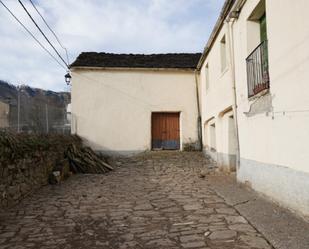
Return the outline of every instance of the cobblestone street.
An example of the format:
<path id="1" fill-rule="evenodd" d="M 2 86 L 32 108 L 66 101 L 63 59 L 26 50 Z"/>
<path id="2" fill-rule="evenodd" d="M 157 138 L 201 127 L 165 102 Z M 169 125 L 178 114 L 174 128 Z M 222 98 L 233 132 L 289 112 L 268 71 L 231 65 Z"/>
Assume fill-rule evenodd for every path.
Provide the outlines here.
<path id="1" fill-rule="evenodd" d="M 182 153 L 166 152 L 153 152 L 129 159 L 123 160 L 113 172 L 105 175 L 76 175 L 59 185 L 55 186 L 47 186 L 37 192 L 14 208 L 0 215 L 0 248 L 38 248 L 42 249 L 61 248 L 102 248 L 106 249 L 143 248 L 195 248 L 228 249 L 263 249 L 272 248 L 264 238 L 232 207 L 228 205 L 212 189 L 204 174 L 213 165 L 201 153 L 191 152 Z"/>

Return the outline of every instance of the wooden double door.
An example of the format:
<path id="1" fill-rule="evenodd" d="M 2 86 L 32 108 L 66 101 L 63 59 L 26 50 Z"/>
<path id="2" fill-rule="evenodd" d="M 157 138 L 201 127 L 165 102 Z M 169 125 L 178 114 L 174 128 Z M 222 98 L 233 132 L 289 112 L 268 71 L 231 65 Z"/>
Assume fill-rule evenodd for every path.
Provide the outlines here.
<path id="1" fill-rule="evenodd" d="M 179 125 L 180 118 L 179 120 L 180 113 L 166 113 L 162 112 L 164 113 L 152 113 L 152 149 L 157 150 L 155 149 L 172 150 L 179 150 L 180 148 L 180 123 Z"/>

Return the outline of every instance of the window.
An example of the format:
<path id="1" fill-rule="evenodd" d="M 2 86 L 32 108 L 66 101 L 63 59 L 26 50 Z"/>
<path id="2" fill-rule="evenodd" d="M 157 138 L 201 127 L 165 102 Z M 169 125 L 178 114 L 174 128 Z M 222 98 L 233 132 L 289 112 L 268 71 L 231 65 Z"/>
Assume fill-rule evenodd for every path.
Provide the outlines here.
<path id="1" fill-rule="evenodd" d="M 249 50 L 249 55 L 246 60 L 247 66 L 248 95 L 249 98 L 254 96 L 270 88 L 268 57 L 267 27 L 267 22 L 265 8 L 265 0 L 261 0 L 249 17 L 247 24 L 248 41 L 247 46 Z"/>
<path id="2" fill-rule="evenodd" d="M 267 40 L 267 30 L 266 19 L 266 15 L 264 12 L 264 14 L 260 19 L 259 21 L 260 25 L 260 34 L 261 42 L 262 42 Z"/>
<path id="3" fill-rule="evenodd" d="M 209 65 L 207 64 L 205 68 L 205 73 L 206 87 L 206 92 L 209 88 L 209 83 L 210 85 L 209 78 Z"/>
<path id="4" fill-rule="evenodd" d="M 224 35 L 220 43 L 221 61 L 221 72 L 224 72 L 226 70 L 227 64 L 226 46 L 226 38 Z"/>
<path id="5" fill-rule="evenodd" d="M 247 20 L 247 51 L 248 55 L 262 42 L 267 40 L 267 32 L 266 28 L 267 24 L 266 17 L 266 9 L 265 0 L 260 0 L 249 16 Z"/>
<path id="6" fill-rule="evenodd" d="M 267 43 L 267 28 L 266 15 L 264 12 L 264 14 L 260 19 L 259 21 L 260 25 L 260 39 L 261 43 Z M 264 46 L 264 51 L 262 51 L 262 56 L 266 58 L 265 59 L 264 63 L 262 63 L 262 68 L 263 72 L 267 72 L 268 75 L 268 46 Z"/>

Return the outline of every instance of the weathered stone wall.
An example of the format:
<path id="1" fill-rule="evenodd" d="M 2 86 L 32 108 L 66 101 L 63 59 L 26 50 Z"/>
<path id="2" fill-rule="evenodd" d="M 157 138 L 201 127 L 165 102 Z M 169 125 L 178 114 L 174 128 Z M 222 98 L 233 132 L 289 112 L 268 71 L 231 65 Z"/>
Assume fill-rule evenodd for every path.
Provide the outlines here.
<path id="1" fill-rule="evenodd" d="M 10 206 L 28 194 L 32 191 L 38 188 L 43 185 L 47 184 L 49 175 L 52 172 L 54 159 L 46 153 L 46 157 L 41 160 L 34 160 L 34 158 L 27 158 L 18 160 L 13 164 L 1 166 L 0 179 L 0 191 L 1 195 L 0 197 L 1 207 L 6 207 Z"/>
<path id="2" fill-rule="evenodd" d="M 70 143 L 80 141 L 75 137 L 70 136 L 50 135 L 46 136 L 38 135 L 15 135 L 8 133 L 0 132 L 0 210 L 11 206 L 15 204 L 35 190 L 48 183 L 52 172 L 56 170 L 68 174 L 68 162 L 65 158 L 65 151 Z"/>

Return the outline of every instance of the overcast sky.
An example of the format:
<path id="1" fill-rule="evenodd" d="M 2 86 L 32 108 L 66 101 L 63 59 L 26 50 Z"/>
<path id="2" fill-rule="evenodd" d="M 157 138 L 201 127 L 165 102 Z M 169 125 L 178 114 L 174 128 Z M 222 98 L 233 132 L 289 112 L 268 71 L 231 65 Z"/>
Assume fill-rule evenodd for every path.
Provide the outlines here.
<path id="1" fill-rule="evenodd" d="M 47 21 L 57 34 L 64 45 L 68 48 L 70 62 L 74 61 L 78 54 L 83 51 L 90 51 L 120 53 L 157 53 L 180 52 L 201 52 L 205 45 L 214 25 L 223 4 L 223 0 L 36 0 L 34 2 Z M 14 84 L 27 84 L 31 86 L 59 91 L 66 89 L 64 79 L 65 70 L 58 65 L 23 29 L 0 4 L 0 78 Z M 36 36 L 47 48 L 48 46 L 20 5 L 17 0 L 2 0 L 12 11 Z M 65 54 L 33 8 L 28 0 L 22 0 L 35 19 L 58 50 L 65 58 Z"/>

